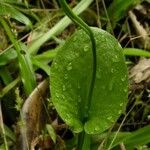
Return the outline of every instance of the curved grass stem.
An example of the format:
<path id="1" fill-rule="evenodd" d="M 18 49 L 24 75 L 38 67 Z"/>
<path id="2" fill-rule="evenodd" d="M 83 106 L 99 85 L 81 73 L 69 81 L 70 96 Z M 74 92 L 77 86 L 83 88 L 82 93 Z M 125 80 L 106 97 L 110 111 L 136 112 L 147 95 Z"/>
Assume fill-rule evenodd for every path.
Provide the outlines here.
<path id="1" fill-rule="evenodd" d="M 65 0 L 59 0 L 60 3 L 64 11 L 69 18 L 80 27 L 87 33 L 91 41 L 92 47 L 92 68 L 93 66 L 92 71 L 92 75 L 90 84 L 88 93 L 87 100 L 85 104 L 86 108 L 85 113 L 84 113 L 82 121 L 83 121 L 83 125 L 86 122 L 89 116 L 89 111 L 91 104 L 93 92 L 95 83 L 96 73 L 97 60 L 96 57 L 96 43 L 93 32 L 92 31 L 88 25 L 80 18 L 76 15 L 73 12 L 69 7 Z M 78 150 L 82 150 L 86 149 L 84 147 L 84 143 L 86 140 L 87 135 L 88 136 L 83 130 L 83 133 L 79 134 Z M 86 145 L 90 145 L 90 140 L 87 142 L 86 143 Z"/>

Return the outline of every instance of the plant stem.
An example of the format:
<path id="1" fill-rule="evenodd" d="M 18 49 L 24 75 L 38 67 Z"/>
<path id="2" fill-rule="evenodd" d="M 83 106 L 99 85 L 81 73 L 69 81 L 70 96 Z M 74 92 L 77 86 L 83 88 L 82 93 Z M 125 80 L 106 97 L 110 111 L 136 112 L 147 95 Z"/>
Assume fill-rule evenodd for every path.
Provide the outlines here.
<path id="1" fill-rule="evenodd" d="M 1 107 L 1 100 L 0 102 L 0 125 L 2 136 L 3 134 L 4 146 L 5 150 L 8 150 L 8 143 L 7 142 L 6 135 L 4 127 L 3 119 Z"/>
<path id="2" fill-rule="evenodd" d="M 89 116 L 89 112 L 91 104 L 93 93 L 95 83 L 96 73 L 97 62 L 96 55 L 96 43 L 93 32 L 92 31 L 88 25 L 80 18 L 73 13 L 73 12 L 69 7 L 65 0 L 59 0 L 60 3 L 64 11 L 70 19 L 78 25 L 88 34 L 91 41 L 92 47 L 92 53 L 93 57 L 92 64 L 92 75 L 90 84 L 88 93 L 87 100 L 85 104 L 85 109 L 82 121 L 83 123 L 83 124 L 87 121 Z M 90 144 L 90 138 L 86 138 L 90 136 L 88 135 L 83 131 L 83 133 L 80 133 L 79 136 L 77 147 L 78 150 L 87 150 L 87 147 L 89 150 Z"/>
<path id="3" fill-rule="evenodd" d="M 84 131 L 80 133 L 79 132 L 78 139 L 77 143 L 78 141 L 76 149 L 78 150 L 82 150 L 84 138 L 85 138 L 85 132 Z"/>
<path id="4" fill-rule="evenodd" d="M 123 51 L 124 55 L 135 56 L 148 57 L 150 57 L 150 52 L 142 50 L 143 49 L 131 48 L 124 48 Z"/>
<path id="5" fill-rule="evenodd" d="M 77 145 L 76 150 L 90 150 L 91 140 L 91 139 L 90 135 L 86 134 L 84 130 L 83 132 L 81 132 L 78 136 L 78 141 Z"/>

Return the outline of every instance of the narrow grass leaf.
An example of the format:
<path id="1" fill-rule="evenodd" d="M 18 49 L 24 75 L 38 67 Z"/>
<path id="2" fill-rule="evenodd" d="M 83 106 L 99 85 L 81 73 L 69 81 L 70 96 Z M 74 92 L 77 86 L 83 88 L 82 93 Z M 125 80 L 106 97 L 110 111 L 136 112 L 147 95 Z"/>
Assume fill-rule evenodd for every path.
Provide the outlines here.
<path id="1" fill-rule="evenodd" d="M 22 13 L 16 9 L 11 5 L 7 3 L 1 2 L 0 3 L 0 15 L 3 16 L 8 16 L 9 18 L 9 16 L 14 19 L 15 19 L 20 22 L 24 24 L 28 27 L 32 28 L 32 24 L 28 17 L 27 17 Z"/>
<path id="2" fill-rule="evenodd" d="M 124 48 L 123 51 L 124 55 L 135 56 L 146 57 L 150 57 L 150 52 L 140 49 L 134 48 Z"/>
<path id="3" fill-rule="evenodd" d="M 53 141 L 55 144 L 56 142 L 57 135 L 53 127 L 51 126 L 53 125 L 47 124 L 46 126 L 47 132 L 48 130 L 48 133 Z"/>
<path id="4" fill-rule="evenodd" d="M 25 90 L 27 95 L 29 95 L 33 90 L 36 86 L 36 82 L 35 75 L 33 68 L 31 59 L 26 47 L 24 44 L 20 44 L 20 49 L 18 55 L 18 59 L 20 70 L 22 80 L 24 87 Z"/>
<path id="5" fill-rule="evenodd" d="M 59 34 L 72 22 L 66 15 L 65 17 L 61 19 L 58 23 L 47 32 L 44 34 L 39 38 L 35 41 L 32 42 L 30 46 L 29 44 L 29 50 L 30 54 L 34 54 L 37 53 L 38 50 L 42 44 L 43 44 L 50 39 Z M 83 12 L 92 2 L 94 0 L 81 0 L 75 8 L 73 8 L 73 10 L 75 14 L 79 14 Z"/>
<path id="6" fill-rule="evenodd" d="M 36 81 L 34 72 L 32 64 L 30 57 L 30 55 L 28 53 L 26 46 L 20 42 L 19 43 L 15 36 L 12 32 L 6 21 L 1 17 L 0 16 L 0 21 L 6 32 L 10 40 L 14 46 L 14 47 L 16 50 L 18 58 L 18 60 L 20 71 L 21 78 L 23 83 L 26 94 L 28 95 L 32 92 L 36 85 Z"/>
<path id="7" fill-rule="evenodd" d="M 97 145 L 97 149 L 102 143 L 102 141 L 105 141 L 105 148 L 108 149 L 108 148 L 111 143 L 113 139 L 116 134 L 116 132 L 112 132 L 112 133 L 105 132 L 105 133 L 94 135 L 92 137 L 92 142 L 93 146 L 96 145 Z M 115 148 L 114 147 L 119 145 L 121 143 L 125 141 L 125 139 L 126 139 L 132 135 L 132 133 L 128 132 L 119 132 L 118 131 L 117 136 L 111 147 L 111 148 Z"/>
<path id="8" fill-rule="evenodd" d="M 150 126 L 148 125 L 142 128 L 137 130 L 138 131 L 132 132 L 132 133 L 124 142 L 125 146 L 126 144 L 127 149 L 131 149 L 135 147 L 136 146 L 147 144 L 150 142 Z"/>
<path id="9" fill-rule="evenodd" d="M 150 3 L 150 0 L 145 0 L 149 3 Z"/>
<path id="10" fill-rule="evenodd" d="M 41 54 L 33 56 L 32 59 L 33 59 L 40 62 L 44 64 L 47 64 L 51 62 L 56 55 L 57 53 L 57 48 L 54 50 L 48 50 L 45 52 L 44 52 Z"/>
<path id="11" fill-rule="evenodd" d="M 138 131 L 128 132 L 120 132 L 118 133 L 116 138 L 111 148 L 113 148 L 117 146 L 121 143 L 124 143 L 127 150 L 129 149 L 133 149 L 137 146 L 141 146 L 145 144 L 148 144 L 150 141 L 150 126 L 148 125 L 144 127 L 137 130 Z M 92 140 L 93 145 L 98 145 L 105 139 L 107 139 L 106 150 L 109 146 L 109 145 L 113 139 L 116 134 L 116 132 L 113 132 L 109 134 L 107 133 L 105 133 L 97 135 L 93 135 Z"/>
<path id="12" fill-rule="evenodd" d="M 50 75 L 50 66 L 47 65 L 49 64 L 46 64 L 36 60 L 36 59 L 33 58 L 32 61 L 33 65 L 37 68 L 33 68 L 36 70 L 38 68 L 42 69 L 47 75 Z"/>
<path id="13" fill-rule="evenodd" d="M 17 54 L 15 50 L 12 48 L 1 52 L 0 55 L 0 66 L 3 66 L 7 64 L 12 60 L 16 59 L 17 58 Z"/>
<path id="14" fill-rule="evenodd" d="M 4 124 L 5 133 L 7 138 L 11 139 L 11 141 L 16 142 L 16 138 L 15 133 L 12 132 L 10 128 L 9 128 L 5 125 Z"/>
<path id="15" fill-rule="evenodd" d="M 13 81 L 13 79 L 10 74 L 9 70 L 5 67 L 0 67 L 0 76 L 4 84 L 7 85 L 11 82 Z"/>
<path id="16" fill-rule="evenodd" d="M 5 95 L 11 90 L 19 83 L 20 79 L 19 76 L 18 78 L 14 80 L 9 84 L 3 88 L 0 92 L 0 98 L 1 98 Z"/>

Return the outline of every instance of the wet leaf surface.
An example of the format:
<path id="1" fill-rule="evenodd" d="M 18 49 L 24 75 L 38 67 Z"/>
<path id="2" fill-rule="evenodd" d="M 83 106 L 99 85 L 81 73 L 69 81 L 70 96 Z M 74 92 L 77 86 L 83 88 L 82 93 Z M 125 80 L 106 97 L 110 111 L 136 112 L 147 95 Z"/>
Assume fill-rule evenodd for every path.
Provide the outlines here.
<path id="1" fill-rule="evenodd" d="M 127 100 L 128 84 L 127 70 L 123 56 L 122 49 L 115 38 L 108 33 L 104 31 L 97 28 L 91 28 L 95 36 L 97 47 L 97 64 L 96 81 L 94 91 L 90 108 L 88 108 L 85 105 L 87 98 L 91 77 L 92 69 L 92 59 L 91 44 L 88 35 L 81 30 L 78 31 L 69 39 L 66 42 L 59 50 L 53 63 L 50 74 L 51 76 L 51 90 L 52 100 L 59 114 L 62 118 L 73 130 L 75 132 L 79 133 L 84 129 L 87 133 L 92 134 L 103 132 L 104 130 L 108 129 L 121 113 L 125 105 Z M 82 121 L 85 113 L 88 109 L 89 117 L 85 125 Z"/>

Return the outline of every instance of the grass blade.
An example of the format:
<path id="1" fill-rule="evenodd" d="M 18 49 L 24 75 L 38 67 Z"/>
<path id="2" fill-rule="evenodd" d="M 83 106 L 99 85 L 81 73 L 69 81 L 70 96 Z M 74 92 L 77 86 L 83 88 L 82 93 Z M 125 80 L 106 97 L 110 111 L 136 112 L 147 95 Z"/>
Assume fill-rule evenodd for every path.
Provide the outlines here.
<path id="1" fill-rule="evenodd" d="M 28 17 L 27 17 L 22 13 L 13 7 L 9 3 L 2 1 L 4 2 L 0 2 L 0 15 L 7 15 L 14 19 L 15 19 L 20 22 L 24 24 L 28 27 L 32 28 L 32 24 Z"/>
<path id="2" fill-rule="evenodd" d="M 24 88 L 27 95 L 29 95 L 35 87 L 36 85 L 35 75 L 34 72 L 30 58 L 30 57 L 26 49 L 25 45 L 24 45 L 17 41 L 17 39 L 16 39 L 14 34 L 13 34 L 6 21 L 1 17 L 0 16 L 0 21 L 6 32 L 10 40 L 14 46 L 14 47 L 16 50 L 18 57 L 19 66 L 20 68 L 20 72 Z"/>
<path id="3" fill-rule="evenodd" d="M 125 48 L 123 49 L 124 51 L 123 50 L 124 55 L 135 56 L 148 57 L 150 57 L 150 52 L 140 49 L 134 48 Z"/>
<path id="4" fill-rule="evenodd" d="M 57 24 L 46 33 L 41 37 L 32 43 L 29 47 L 29 52 L 32 54 L 38 53 L 37 52 L 41 45 L 43 44 L 50 39 L 62 32 L 71 22 L 71 20 L 66 16 L 60 20 Z M 79 15 L 81 13 L 91 4 L 93 0 L 82 0 L 73 10 L 75 14 Z"/>

